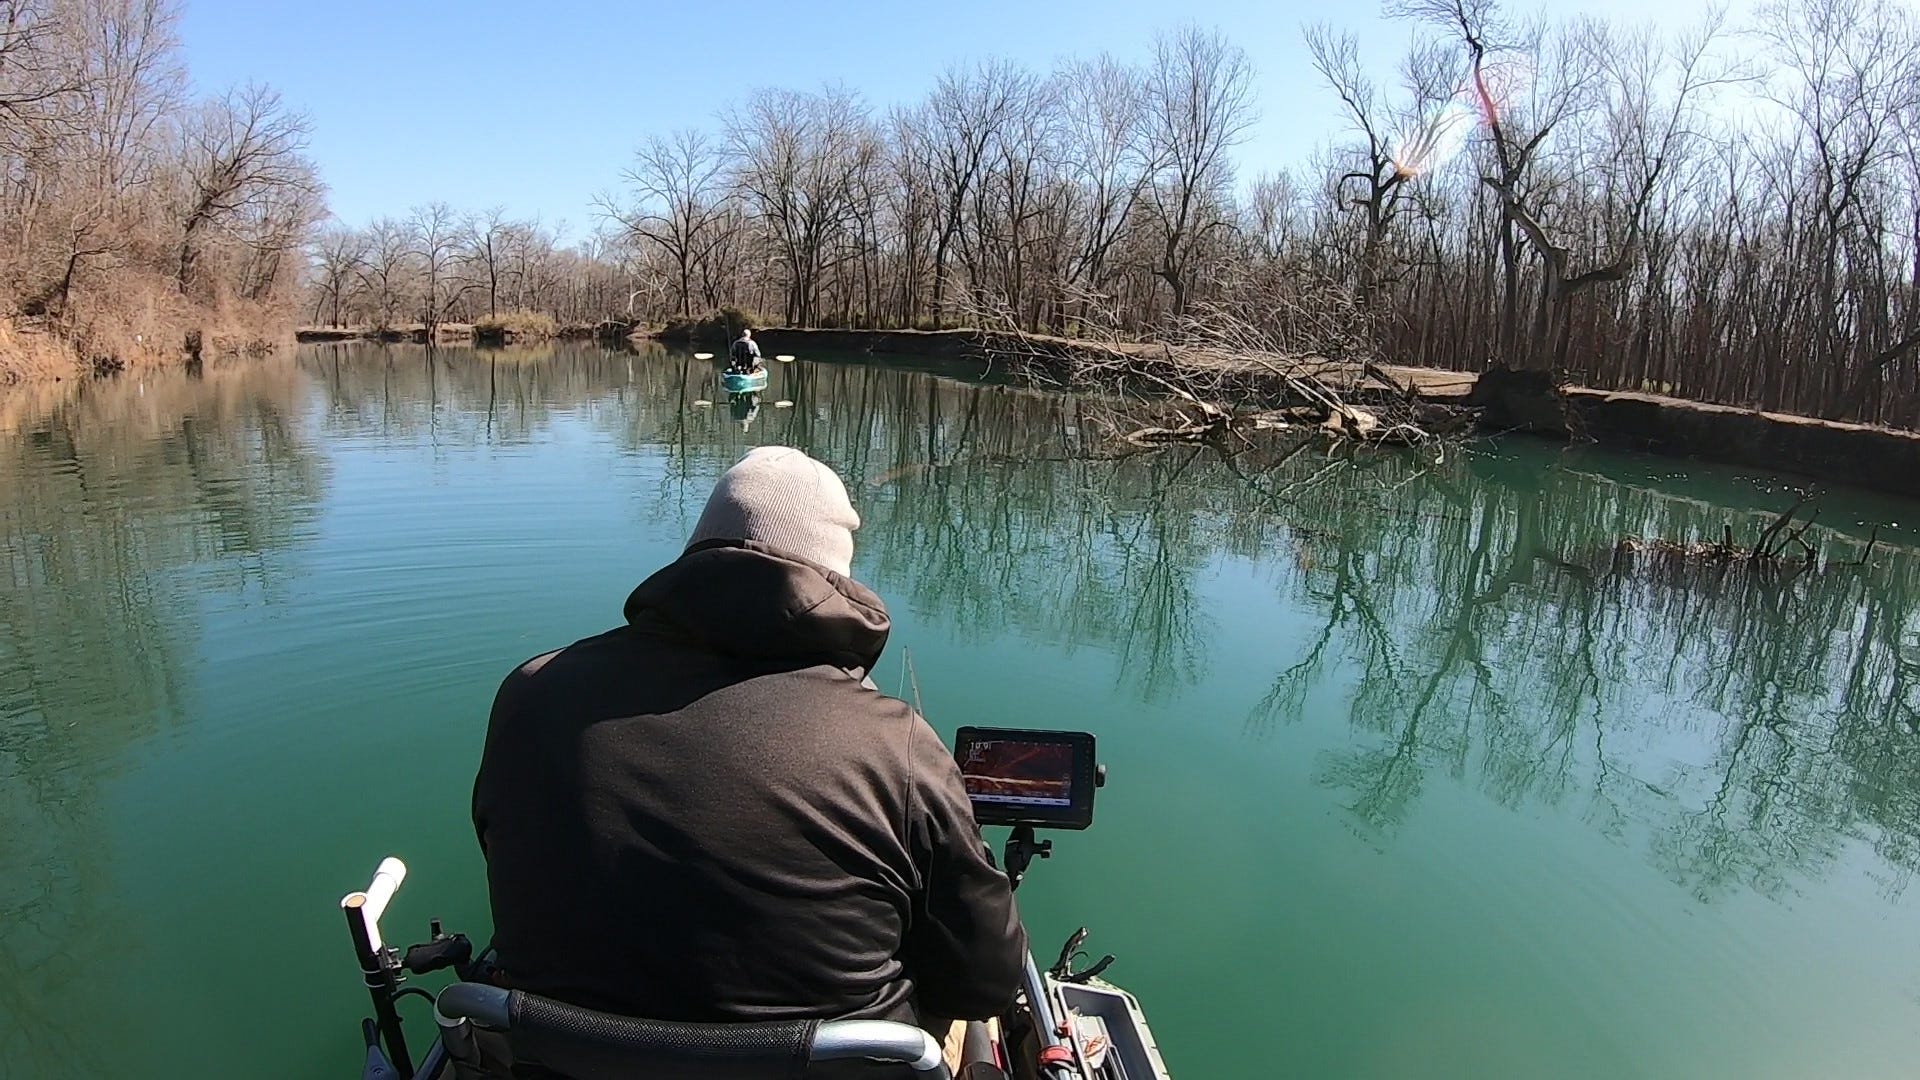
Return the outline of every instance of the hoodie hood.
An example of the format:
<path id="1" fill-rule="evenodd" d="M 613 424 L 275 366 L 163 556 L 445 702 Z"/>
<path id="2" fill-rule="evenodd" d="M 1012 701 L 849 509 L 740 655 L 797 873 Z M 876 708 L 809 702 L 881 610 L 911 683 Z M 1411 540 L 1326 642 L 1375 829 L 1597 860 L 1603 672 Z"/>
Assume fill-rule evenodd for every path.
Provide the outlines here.
<path id="1" fill-rule="evenodd" d="M 866 673 L 872 670 L 887 642 L 891 621 L 881 599 L 862 584 L 809 560 L 780 552 L 756 541 L 704 540 L 642 583 L 629 595 L 623 611 L 629 624 L 643 630 L 664 631 L 689 639 L 718 654 L 754 659 L 812 661 Z"/>

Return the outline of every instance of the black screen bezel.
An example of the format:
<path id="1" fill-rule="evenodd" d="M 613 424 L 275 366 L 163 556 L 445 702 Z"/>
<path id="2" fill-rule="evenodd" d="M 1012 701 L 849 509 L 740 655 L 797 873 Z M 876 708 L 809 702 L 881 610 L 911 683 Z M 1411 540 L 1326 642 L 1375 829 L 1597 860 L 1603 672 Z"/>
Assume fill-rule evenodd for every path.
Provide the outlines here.
<path id="1" fill-rule="evenodd" d="M 1024 826 L 1068 830 L 1084 830 L 1092 824 L 1096 783 L 1095 737 L 1087 732 L 965 726 L 958 729 L 955 736 L 954 755 L 956 763 L 963 762 L 969 745 L 981 740 L 1026 742 L 1070 746 L 1074 751 L 1073 764 L 1072 803 L 1066 807 L 1038 807 L 979 801 L 969 797 L 977 824 L 985 826 Z"/>

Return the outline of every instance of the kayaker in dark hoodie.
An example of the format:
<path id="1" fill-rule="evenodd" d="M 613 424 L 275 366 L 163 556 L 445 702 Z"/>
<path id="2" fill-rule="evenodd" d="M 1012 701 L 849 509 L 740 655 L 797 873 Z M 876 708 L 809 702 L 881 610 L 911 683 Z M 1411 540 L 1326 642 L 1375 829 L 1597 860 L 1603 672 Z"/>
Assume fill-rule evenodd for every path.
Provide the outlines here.
<path id="1" fill-rule="evenodd" d="M 758 344 L 752 338 L 751 328 L 743 328 L 741 336 L 730 345 L 728 373 L 749 373 L 763 369 L 764 366 Z"/>
<path id="2" fill-rule="evenodd" d="M 957 768 L 939 737 L 907 704 L 878 692 L 867 678 L 888 639 L 889 617 L 878 596 L 848 576 L 859 519 L 833 471 L 794 449 L 756 448 L 720 478 L 682 556 L 643 582 L 625 601 L 626 625 L 526 662 L 504 681 L 493 709 L 473 799 L 473 818 L 486 859 L 498 959 L 512 985 L 590 1008 L 671 1021 L 733 1021 L 851 1017 L 922 1021 L 988 1018 L 1012 1002 L 1027 947 L 1006 879 L 986 857 Z"/>

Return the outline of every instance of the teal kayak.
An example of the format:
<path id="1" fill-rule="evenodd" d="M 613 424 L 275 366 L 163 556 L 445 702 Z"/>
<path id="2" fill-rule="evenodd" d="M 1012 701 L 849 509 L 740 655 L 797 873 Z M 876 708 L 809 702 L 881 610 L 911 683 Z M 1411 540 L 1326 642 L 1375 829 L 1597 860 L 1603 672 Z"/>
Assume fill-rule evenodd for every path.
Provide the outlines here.
<path id="1" fill-rule="evenodd" d="M 725 372 L 720 377 L 723 388 L 729 393 L 749 393 L 763 390 L 768 386 L 769 376 L 765 368 L 757 371 L 742 373 Z"/>

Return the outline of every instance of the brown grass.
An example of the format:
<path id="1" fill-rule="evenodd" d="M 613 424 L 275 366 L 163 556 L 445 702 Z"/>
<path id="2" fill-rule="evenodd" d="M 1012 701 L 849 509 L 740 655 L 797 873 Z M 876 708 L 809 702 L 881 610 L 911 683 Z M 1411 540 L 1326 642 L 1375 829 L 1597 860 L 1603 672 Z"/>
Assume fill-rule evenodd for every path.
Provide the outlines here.
<path id="1" fill-rule="evenodd" d="M 548 314 L 531 311 L 510 311 L 478 318 L 472 326 L 472 335 L 477 342 L 499 344 L 504 343 L 541 341 L 555 337 L 559 329 L 556 320 Z"/>
<path id="2" fill-rule="evenodd" d="M 0 385 L 159 368 L 224 356 L 261 355 L 292 339 L 290 318 L 280 306 L 222 296 L 202 305 L 182 297 L 169 279 L 139 275 L 118 274 L 111 289 L 77 294 L 61 317 L 0 316 Z"/>
<path id="3" fill-rule="evenodd" d="M 0 317 L 0 386 L 30 381 L 53 381 L 79 373 L 81 369 L 78 354 L 70 341 L 41 327 L 10 318 Z"/>

